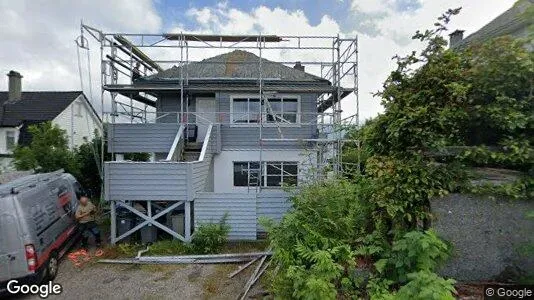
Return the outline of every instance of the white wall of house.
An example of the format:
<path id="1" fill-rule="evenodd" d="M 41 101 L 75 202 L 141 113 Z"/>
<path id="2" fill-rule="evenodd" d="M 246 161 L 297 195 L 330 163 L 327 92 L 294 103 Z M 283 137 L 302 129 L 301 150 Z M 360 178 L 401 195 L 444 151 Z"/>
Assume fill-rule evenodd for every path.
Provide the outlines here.
<path id="1" fill-rule="evenodd" d="M 51 121 L 67 132 L 67 134 L 69 141 L 69 148 L 75 148 L 92 139 L 96 129 L 101 135 L 102 131 L 102 125 L 96 114 L 94 112 L 89 105 L 82 94 L 55 118 Z"/>
<path id="2" fill-rule="evenodd" d="M 6 155 L 7 154 L 12 154 L 13 149 L 8 147 L 8 140 L 13 141 L 15 146 L 17 144 L 18 140 L 19 132 L 19 128 L 17 127 L 0 127 L 0 154 Z"/>
<path id="3" fill-rule="evenodd" d="M 245 192 L 255 192 L 257 187 L 235 187 L 233 183 L 233 173 L 234 169 L 233 164 L 235 162 L 256 161 L 260 161 L 260 150 L 242 150 L 236 151 L 228 150 L 220 153 L 214 156 L 214 192 L 222 193 Z M 263 150 L 261 156 L 263 161 L 278 161 L 299 162 L 299 183 L 305 180 L 306 175 L 315 162 L 316 156 L 309 151 L 303 150 Z M 268 189 L 281 190 L 281 188 L 273 187 L 268 187 Z"/>

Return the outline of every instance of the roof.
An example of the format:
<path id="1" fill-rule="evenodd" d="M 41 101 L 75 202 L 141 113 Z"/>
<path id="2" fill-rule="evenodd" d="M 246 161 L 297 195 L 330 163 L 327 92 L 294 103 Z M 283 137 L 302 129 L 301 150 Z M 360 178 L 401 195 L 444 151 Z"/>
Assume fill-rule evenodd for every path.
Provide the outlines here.
<path id="1" fill-rule="evenodd" d="M 7 126 L 12 127 L 21 125 L 22 123 L 29 122 L 33 123 L 52 120 L 56 117 L 72 103 L 76 99 L 83 93 L 80 91 L 38 91 L 34 92 L 22 92 L 21 100 L 8 101 L 8 92 L 0 92 L 0 103 L 2 107 L 0 114 L 0 126 Z M 96 116 L 99 116 L 91 105 L 90 105 Z"/>
<path id="2" fill-rule="evenodd" d="M 185 66 L 184 73 L 187 69 L 188 78 L 190 81 L 199 80 L 219 80 L 223 79 L 236 81 L 241 80 L 259 79 L 259 65 L 260 59 L 256 54 L 241 50 L 234 50 L 234 51 L 213 57 L 205 59 L 199 62 L 194 62 L 190 63 Z M 262 78 L 266 80 L 287 82 L 330 83 L 325 79 L 288 66 L 262 58 Z M 171 68 L 160 72 L 156 74 L 141 78 L 140 80 L 155 82 L 178 80 L 180 79 L 181 67 L 174 66 Z"/>
<path id="3" fill-rule="evenodd" d="M 475 32 L 465 38 L 456 45 L 455 48 L 464 47 L 471 43 L 484 41 L 501 36 L 507 35 L 511 35 L 521 29 L 534 24 L 534 0 L 519 0 L 512 7 Z"/>

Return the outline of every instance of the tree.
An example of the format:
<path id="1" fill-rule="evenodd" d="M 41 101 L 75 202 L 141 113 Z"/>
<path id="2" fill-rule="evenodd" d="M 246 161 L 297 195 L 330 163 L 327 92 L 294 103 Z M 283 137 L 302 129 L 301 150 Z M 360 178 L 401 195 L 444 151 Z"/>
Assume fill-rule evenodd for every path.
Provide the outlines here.
<path id="1" fill-rule="evenodd" d="M 56 125 L 49 122 L 44 122 L 39 124 L 29 126 L 28 129 L 32 137 L 31 145 L 25 146 L 17 146 L 14 152 L 14 161 L 15 167 L 19 170 L 34 170 L 37 172 L 51 172 L 59 169 L 63 169 L 75 176 L 79 174 L 79 168 L 73 152 L 69 150 L 66 131 L 60 128 Z"/>

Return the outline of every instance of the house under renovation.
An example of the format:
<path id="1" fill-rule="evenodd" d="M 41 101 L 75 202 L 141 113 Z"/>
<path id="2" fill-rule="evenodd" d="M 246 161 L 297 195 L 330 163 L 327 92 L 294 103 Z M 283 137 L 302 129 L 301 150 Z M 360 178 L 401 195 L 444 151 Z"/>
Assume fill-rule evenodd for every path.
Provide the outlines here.
<path id="1" fill-rule="evenodd" d="M 82 34 L 77 41 L 79 47 L 87 51 L 97 48 L 101 50 L 102 103 L 104 108 L 111 107 L 111 112 L 102 111 L 109 123 L 107 136 L 108 150 L 115 160 L 104 162 L 104 197 L 111 205 L 112 244 L 147 226 L 154 226 L 180 240 L 189 241 L 196 226 L 208 222 L 217 222 L 227 214 L 231 240 L 255 240 L 265 232 L 258 220 L 264 217 L 279 220 L 290 207 L 288 197 L 292 190 L 308 182 L 341 172 L 344 166 L 341 160 L 342 126 L 350 121 L 357 122 L 358 105 L 357 92 L 357 39 L 334 36 L 276 36 L 270 35 L 246 36 L 178 34 L 126 34 L 106 33 L 82 24 Z M 141 220 L 126 230 L 121 230 L 117 217 L 119 209 L 133 213 Z M 151 161 L 141 162 L 124 160 L 124 153 L 151 152 Z M 341 101 L 344 97 L 353 104 L 351 108 L 355 115 L 345 121 L 341 117 Z M 303 57 L 299 60 L 274 61 L 272 57 Z M 91 35 L 98 47 L 92 47 L 88 39 Z M 155 59 L 163 53 L 166 59 Z M 204 59 L 191 60 L 202 55 Z M 109 98 L 111 105 L 104 103 Z"/>

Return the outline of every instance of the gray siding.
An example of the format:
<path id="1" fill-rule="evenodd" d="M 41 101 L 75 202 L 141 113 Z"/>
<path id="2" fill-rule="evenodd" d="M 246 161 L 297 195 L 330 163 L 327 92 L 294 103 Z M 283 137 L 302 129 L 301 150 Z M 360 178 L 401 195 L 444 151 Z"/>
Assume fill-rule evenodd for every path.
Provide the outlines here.
<path id="1" fill-rule="evenodd" d="M 257 126 L 235 127 L 230 126 L 230 93 L 216 93 L 217 111 L 228 113 L 220 115 L 221 131 L 222 149 L 260 149 L 259 139 L 261 129 Z M 313 93 L 299 94 L 301 106 L 301 123 L 312 123 L 312 125 L 302 125 L 299 127 L 280 127 L 283 138 L 294 139 L 307 139 L 318 138 L 317 133 L 316 116 L 312 115 L 317 113 L 317 103 L 316 105 L 317 94 Z M 176 114 L 166 115 L 161 112 L 180 112 L 180 104 L 179 95 L 169 94 L 164 94 L 159 97 L 157 109 L 160 117 L 156 122 L 176 122 Z M 299 149 L 308 147 L 308 143 L 297 141 L 291 142 L 268 142 L 264 143 L 264 149 Z M 270 124 L 262 128 L 262 138 L 281 138 L 277 125 Z M 189 106 L 189 111 L 195 111 L 195 101 L 192 99 Z M 188 122 L 194 122 L 194 117 L 190 116 Z"/>
<path id="2" fill-rule="evenodd" d="M 291 208 L 291 203 L 288 198 L 290 194 L 283 192 L 263 192 L 258 194 L 257 199 L 257 215 L 258 219 L 264 217 L 271 219 L 277 222 L 279 222 L 284 214 Z M 258 223 L 257 228 L 258 231 L 261 232 L 265 231 L 262 226 Z"/>
<path id="3" fill-rule="evenodd" d="M 179 92 L 175 93 L 164 93 L 159 95 L 156 107 L 157 111 L 157 118 L 156 123 L 175 123 L 179 122 L 178 118 L 181 108 L 181 104 L 180 96 Z M 195 102 L 191 98 L 189 106 L 187 104 L 187 100 L 184 95 L 184 112 L 190 111 L 194 111 L 196 107 Z M 194 122 L 194 116 L 191 116 L 190 122 Z"/>
<path id="4" fill-rule="evenodd" d="M 229 238 L 232 240 L 255 240 L 257 232 L 263 232 L 264 230 L 259 224 L 259 217 L 266 217 L 275 220 L 277 223 L 291 207 L 287 192 L 274 192 L 250 193 L 198 193 L 194 202 L 194 209 L 195 227 L 202 223 L 211 222 L 218 222 L 227 211 L 228 215 L 228 223 L 231 227 Z"/>
<path id="5" fill-rule="evenodd" d="M 258 126 L 236 127 L 229 126 L 230 120 L 230 114 L 224 116 L 221 122 L 221 137 L 223 149 L 259 149 L 260 128 Z M 317 138 L 317 126 L 303 125 L 299 127 L 280 127 L 280 131 L 282 132 L 283 138 L 294 139 L 306 139 Z M 317 94 L 300 94 L 301 99 L 300 102 L 302 115 L 301 119 L 301 123 L 309 123 L 316 119 L 309 113 L 317 113 L 316 98 Z M 306 144 L 302 142 L 266 142 L 263 149 L 282 149 L 305 148 Z M 226 93 L 219 93 L 217 96 L 218 110 L 221 112 L 230 112 L 230 94 Z M 268 127 L 264 126 L 262 129 L 262 138 L 282 138 L 279 133 L 278 127 L 274 124 Z"/>
<path id="6" fill-rule="evenodd" d="M 180 125 L 175 123 L 155 123 L 129 124 L 120 123 L 116 124 L 108 124 L 108 136 L 110 140 L 108 144 L 108 151 L 112 151 L 116 153 L 149 152 L 156 152 L 165 153 L 169 152 Z"/>
<path id="7" fill-rule="evenodd" d="M 231 231 L 229 235 L 229 239 L 234 240 L 256 240 L 256 226 L 257 222 L 255 194 L 233 193 L 199 193 L 194 202 L 194 211 L 195 227 L 198 227 L 201 223 L 219 222 L 225 213 L 229 213 L 227 222 L 231 227 Z"/>
<path id="8" fill-rule="evenodd" d="M 212 156 L 211 154 L 207 154 L 204 161 L 195 162 L 190 164 L 191 166 L 191 186 L 193 194 L 192 197 L 195 197 L 196 193 L 208 191 L 208 179 L 210 168 Z"/>
<path id="9" fill-rule="evenodd" d="M 158 162 L 154 163 L 140 162 L 105 162 L 105 200 L 152 200 L 183 201 L 188 200 L 187 184 L 188 180 L 187 176 L 188 172 L 187 169 L 189 164 L 184 164 L 173 162 Z"/>

